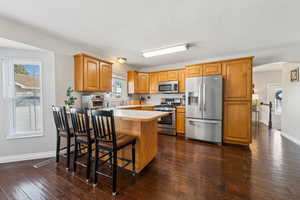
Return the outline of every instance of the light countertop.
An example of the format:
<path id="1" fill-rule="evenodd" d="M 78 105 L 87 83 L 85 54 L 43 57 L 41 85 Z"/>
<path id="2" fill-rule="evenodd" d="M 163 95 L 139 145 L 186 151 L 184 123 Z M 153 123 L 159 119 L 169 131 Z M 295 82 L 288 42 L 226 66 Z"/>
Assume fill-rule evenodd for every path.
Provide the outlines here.
<path id="1" fill-rule="evenodd" d="M 138 110 L 122 110 L 114 109 L 114 116 L 118 118 L 123 120 L 136 121 L 141 121 L 141 122 L 157 120 L 158 118 L 169 115 L 169 113 L 167 112 L 154 111 Z"/>

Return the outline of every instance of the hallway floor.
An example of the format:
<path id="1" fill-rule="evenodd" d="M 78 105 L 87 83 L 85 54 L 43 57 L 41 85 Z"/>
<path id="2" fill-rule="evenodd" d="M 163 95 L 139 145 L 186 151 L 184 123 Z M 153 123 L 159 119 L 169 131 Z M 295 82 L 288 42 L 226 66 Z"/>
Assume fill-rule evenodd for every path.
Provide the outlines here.
<path id="1" fill-rule="evenodd" d="M 80 169 L 75 176 L 65 170 L 63 161 L 58 166 L 54 161 L 47 166 L 36 169 L 31 166 L 39 161 L 27 161 L 0 165 L 0 199 L 60 199 L 84 200 L 97 199 L 161 199 L 165 200 L 172 199 L 213 199 L 244 200 L 251 199 L 256 200 L 271 199 L 300 200 L 300 147 L 285 138 L 281 137 L 280 132 L 273 130 L 269 131 L 266 126 L 260 125 L 260 129 L 253 127 L 253 142 L 249 147 L 243 147 L 227 145 L 220 147 L 216 145 L 202 142 L 185 140 L 184 138 L 161 135 L 159 137 L 159 152 L 156 158 L 142 173 L 135 177 L 124 171 L 120 172 L 119 195 L 115 198 L 111 196 L 110 181 L 102 177 L 99 177 L 100 184 L 95 188 L 84 182 L 84 169 Z"/>

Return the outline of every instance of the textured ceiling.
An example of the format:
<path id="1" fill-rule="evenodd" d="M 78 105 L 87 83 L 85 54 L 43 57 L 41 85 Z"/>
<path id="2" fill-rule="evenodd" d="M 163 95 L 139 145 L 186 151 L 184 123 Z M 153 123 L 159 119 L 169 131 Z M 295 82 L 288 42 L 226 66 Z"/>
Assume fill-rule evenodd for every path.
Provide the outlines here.
<path id="1" fill-rule="evenodd" d="M 299 44 L 300 26 L 298 26 L 300 15 L 299 9 L 300 1 L 293 0 L 289 1 L 283 0 L 228 0 L 224 1 L 216 0 L 133 0 L 128 1 L 112 0 L 91 0 L 87 1 L 79 0 L 53 0 L 49 1 L 29 0 L 24 1 L 16 0 L 0 0 L 0 12 L 2 16 L 50 33 L 62 38 L 96 49 L 99 55 L 106 57 L 126 57 L 131 65 L 144 67 L 151 66 L 157 66 L 216 57 L 229 56 L 240 54 L 251 54 L 256 56 L 257 65 L 273 61 L 281 54 L 275 51 L 277 47 Z M 143 58 L 140 52 L 143 50 L 156 48 L 184 42 L 193 44 L 189 51 L 169 55 L 150 58 Z"/>

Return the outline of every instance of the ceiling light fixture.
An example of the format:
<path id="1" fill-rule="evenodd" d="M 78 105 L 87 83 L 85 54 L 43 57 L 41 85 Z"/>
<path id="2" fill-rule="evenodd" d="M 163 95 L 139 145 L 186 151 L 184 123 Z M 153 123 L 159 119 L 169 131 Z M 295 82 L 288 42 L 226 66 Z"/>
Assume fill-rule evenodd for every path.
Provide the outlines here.
<path id="1" fill-rule="evenodd" d="M 118 60 L 117 61 L 121 64 L 123 64 L 127 62 L 127 58 L 120 57 L 116 59 Z"/>
<path id="2" fill-rule="evenodd" d="M 188 45 L 186 44 L 181 44 L 183 45 L 178 45 L 170 47 L 158 49 L 156 50 L 146 51 L 142 52 L 142 55 L 147 58 L 150 57 L 163 55 L 168 54 L 184 51 L 188 50 Z"/>

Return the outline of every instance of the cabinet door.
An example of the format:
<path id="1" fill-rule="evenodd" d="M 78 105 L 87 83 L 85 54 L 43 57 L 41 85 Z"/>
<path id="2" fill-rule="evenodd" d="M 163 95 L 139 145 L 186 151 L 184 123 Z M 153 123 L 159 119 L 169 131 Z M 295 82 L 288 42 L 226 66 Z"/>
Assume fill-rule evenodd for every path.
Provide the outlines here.
<path id="1" fill-rule="evenodd" d="M 222 71 L 221 63 L 207 63 L 209 64 L 204 64 L 203 67 L 203 74 L 204 76 L 211 75 L 220 75 Z"/>
<path id="2" fill-rule="evenodd" d="M 112 66 L 109 64 L 101 62 L 100 65 L 100 90 L 104 92 L 110 92 L 112 89 Z"/>
<path id="3" fill-rule="evenodd" d="M 158 73 L 150 73 L 150 93 L 158 93 L 158 81 L 159 83 L 158 78 Z"/>
<path id="4" fill-rule="evenodd" d="M 149 93 L 149 74 L 147 73 L 140 73 L 139 71 L 138 76 L 138 93 L 144 94 Z"/>
<path id="5" fill-rule="evenodd" d="M 225 62 L 223 64 L 224 86 L 225 84 L 225 100 L 251 100 L 252 77 L 252 71 L 251 60 L 247 59 L 243 60 L 240 60 Z"/>
<path id="6" fill-rule="evenodd" d="M 186 76 L 189 77 L 193 77 L 202 76 L 203 74 L 203 66 L 201 65 L 190 65 L 192 66 L 187 66 L 186 69 Z"/>
<path id="7" fill-rule="evenodd" d="M 168 71 L 167 73 L 167 77 L 168 81 L 177 81 L 178 79 L 178 72 L 176 71 Z"/>
<path id="8" fill-rule="evenodd" d="M 176 116 L 176 132 L 182 135 L 185 133 L 185 113 L 183 112 L 178 112 Z"/>
<path id="9" fill-rule="evenodd" d="M 100 64 L 98 60 L 88 57 L 84 57 L 84 91 L 100 91 Z"/>
<path id="10" fill-rule="evenodd" d="M 251 103 L 250 101 L 246 101 L 242 102 L 232 101 L 234 102 L 225 102 L 224 105 L 224 142 L 243 144 L 247 144 L 251 143 Z"/>
<path id="11" fill-rule="evenodd" d="M 128 94 L 136 94 L 138 91 L 137 92 L 138 88 L 137 89 L 138 85 L 138 72 L 136 71 L 128 71 L 127 74 L 127 78 L 128 90 Z"/>
<path id="12" fill-rule="evenodd" d="M 167 71 L 165 72 L 159 72 L 159 82 L 169 81 L 168 80 L 168 72 Z"/>
<path id="13" fill-rule="evenodd" d="M 186 70 L 180 70 L 178 71 L 179 83 L 179 93 L 185 93 L 185 82 Z"/>

